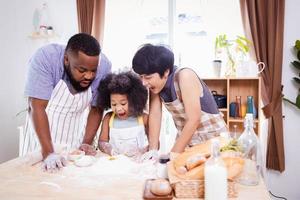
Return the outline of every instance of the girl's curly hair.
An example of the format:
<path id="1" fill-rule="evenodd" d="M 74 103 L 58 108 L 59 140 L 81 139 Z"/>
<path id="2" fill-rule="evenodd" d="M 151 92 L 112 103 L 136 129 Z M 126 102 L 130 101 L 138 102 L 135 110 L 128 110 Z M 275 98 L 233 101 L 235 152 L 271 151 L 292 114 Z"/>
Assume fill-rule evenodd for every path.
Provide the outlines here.
<path id="1" fill-rule="evenodd" d="M 98 89 L 99 93 L 98 104 L 101 108 L 106 109 L 111 108 L 111 103 L 110 94 L 119 94 L 126 95 L 129 103 L 129 111 L 133 116 L 138 116 L 142 114 L 147 102 L 148 94 L 147 90 L 145 86 L 143 86 L 142 82 L 137 75 L 132 72 L 128 71 L 126 72 L 122 72 L 117 74 L 113 73 L 108 74 L 104 79 L 100 81 Z"/>

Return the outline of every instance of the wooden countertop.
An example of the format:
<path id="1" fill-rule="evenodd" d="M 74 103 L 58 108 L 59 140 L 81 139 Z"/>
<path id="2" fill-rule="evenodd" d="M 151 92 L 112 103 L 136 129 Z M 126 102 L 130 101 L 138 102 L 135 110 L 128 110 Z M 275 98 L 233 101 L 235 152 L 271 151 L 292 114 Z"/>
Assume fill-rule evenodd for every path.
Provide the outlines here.
<path id="1" fill-rule="evenodd" d="M 71 162 L 62 170 L 56 173 L 49 173 L 41 171 L 40 164 L 40 156 L 32 155 L 24 157 L 20 157 L 7 162 L 0 165 L 0 199 L 11 199 L 15 200 L 20 199 L 53 199 L 57 200 L 64 199 L 91 199 L 118 200 L 122 199 L 127 200 L 138 200 L 142 199 L 145 180 L 151 176 L 154 168 L 140 164 L 133 164 L 123 165 L 125 162 L 114 161 L 115 164 L 103 160 L 108 157 L 97 157 L 97 163 L 92 166 L 84 168 L 75 167 Z M 262 180 L 258 186 L 247 186 L 237 185 L 239 194 L 237 199 L 245 200 L 249 199 L 270 200 L 268 192 Z M 109 168 L 111 169 L 111 173 L 107 173 Z"/>

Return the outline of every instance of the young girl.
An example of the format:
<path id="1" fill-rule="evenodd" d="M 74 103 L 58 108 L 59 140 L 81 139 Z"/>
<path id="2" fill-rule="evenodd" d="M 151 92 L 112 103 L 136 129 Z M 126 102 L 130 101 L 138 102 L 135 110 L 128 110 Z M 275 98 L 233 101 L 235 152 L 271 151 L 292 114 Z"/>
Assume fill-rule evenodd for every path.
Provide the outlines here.
<path id="1" fill-rule="evenodd" d="M 146 105 L 148 95 L 147 90 L 143 85 L 139 77 L 131 72 L 124 72 L 117 74 L 110 74 L 100 82 L 98 90 L 99 90 L 99 101 L 100 107 L 107 109 L 111 108 L 111 112 L 109 112 L 105 115 L 102 123 L 98 146 L 100 150 L 110 155 L 119 154 L 124 154 L 128 156 L 134 156 L 142 153 L 146 150 L 148 143 L 147 135 L 146 134 L 148 119 L 148 115 L 142 112 Z"/>

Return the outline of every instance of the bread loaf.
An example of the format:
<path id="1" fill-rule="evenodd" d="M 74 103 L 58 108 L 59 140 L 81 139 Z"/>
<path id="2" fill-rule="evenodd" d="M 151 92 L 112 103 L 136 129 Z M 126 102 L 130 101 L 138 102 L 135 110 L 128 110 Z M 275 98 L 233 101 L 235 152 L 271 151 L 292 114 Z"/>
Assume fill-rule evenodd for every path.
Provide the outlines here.
<path id="1" fill-rule="evenodd" d="M 222 157 L 224 161 L 225 165 L 227 169 L 227 177 L 229 180 L 233 180 L 233 178 L 234 178 L 242 172 L 244 165 L 244 159 L 243 159 L 239 157 Z"/>
<path id="2" fill-rule="evenodd" d="M 211 147 L 211 139 L 201 144 L 196 145 L 188 149 L 184 152 L 180 154 L 172 161 L 173 167 L 170 169 L 172 174 L 176 176 L 181 179 L 190 180 L 198 180 L 204 179 L 204 169 L 206 158 L 210 157 Z M 244 161 L 241 157 L 226 156 L 226 153 L 225 156 L 222 156 L 225 165 L 227 169 L 227 173 L 228 179 L 232 179 L 238 175 L 242 170 L 244 165 Z M 224 146 L 226 144 L 226 140 L 222 137 L 218 137 L 221 146 Z"/>

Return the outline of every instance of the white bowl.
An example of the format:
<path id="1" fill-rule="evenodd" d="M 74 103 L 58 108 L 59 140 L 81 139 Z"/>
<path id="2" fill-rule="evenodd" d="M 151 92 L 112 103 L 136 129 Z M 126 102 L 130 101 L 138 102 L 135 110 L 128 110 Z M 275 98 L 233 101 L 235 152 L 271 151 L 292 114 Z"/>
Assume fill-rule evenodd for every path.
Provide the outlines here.
<path id="1" fill-rule="evenodd" d="M 79 159 L 85 155 L 85 152 L 80 150 L 73 150 L 75 151 L 71 151 L 68 155 L 68 159 L 72 161 L 78 160 Z"/>
<path id="2" fill-rule="evenodd" d="M 74 164 L 79 167 L 86 167 L 90 166 L 94 163 L 95 159 L 93 156 L 90 156 L 87 155 L 83 156 L 79 159 L 75 160 Z"/>

